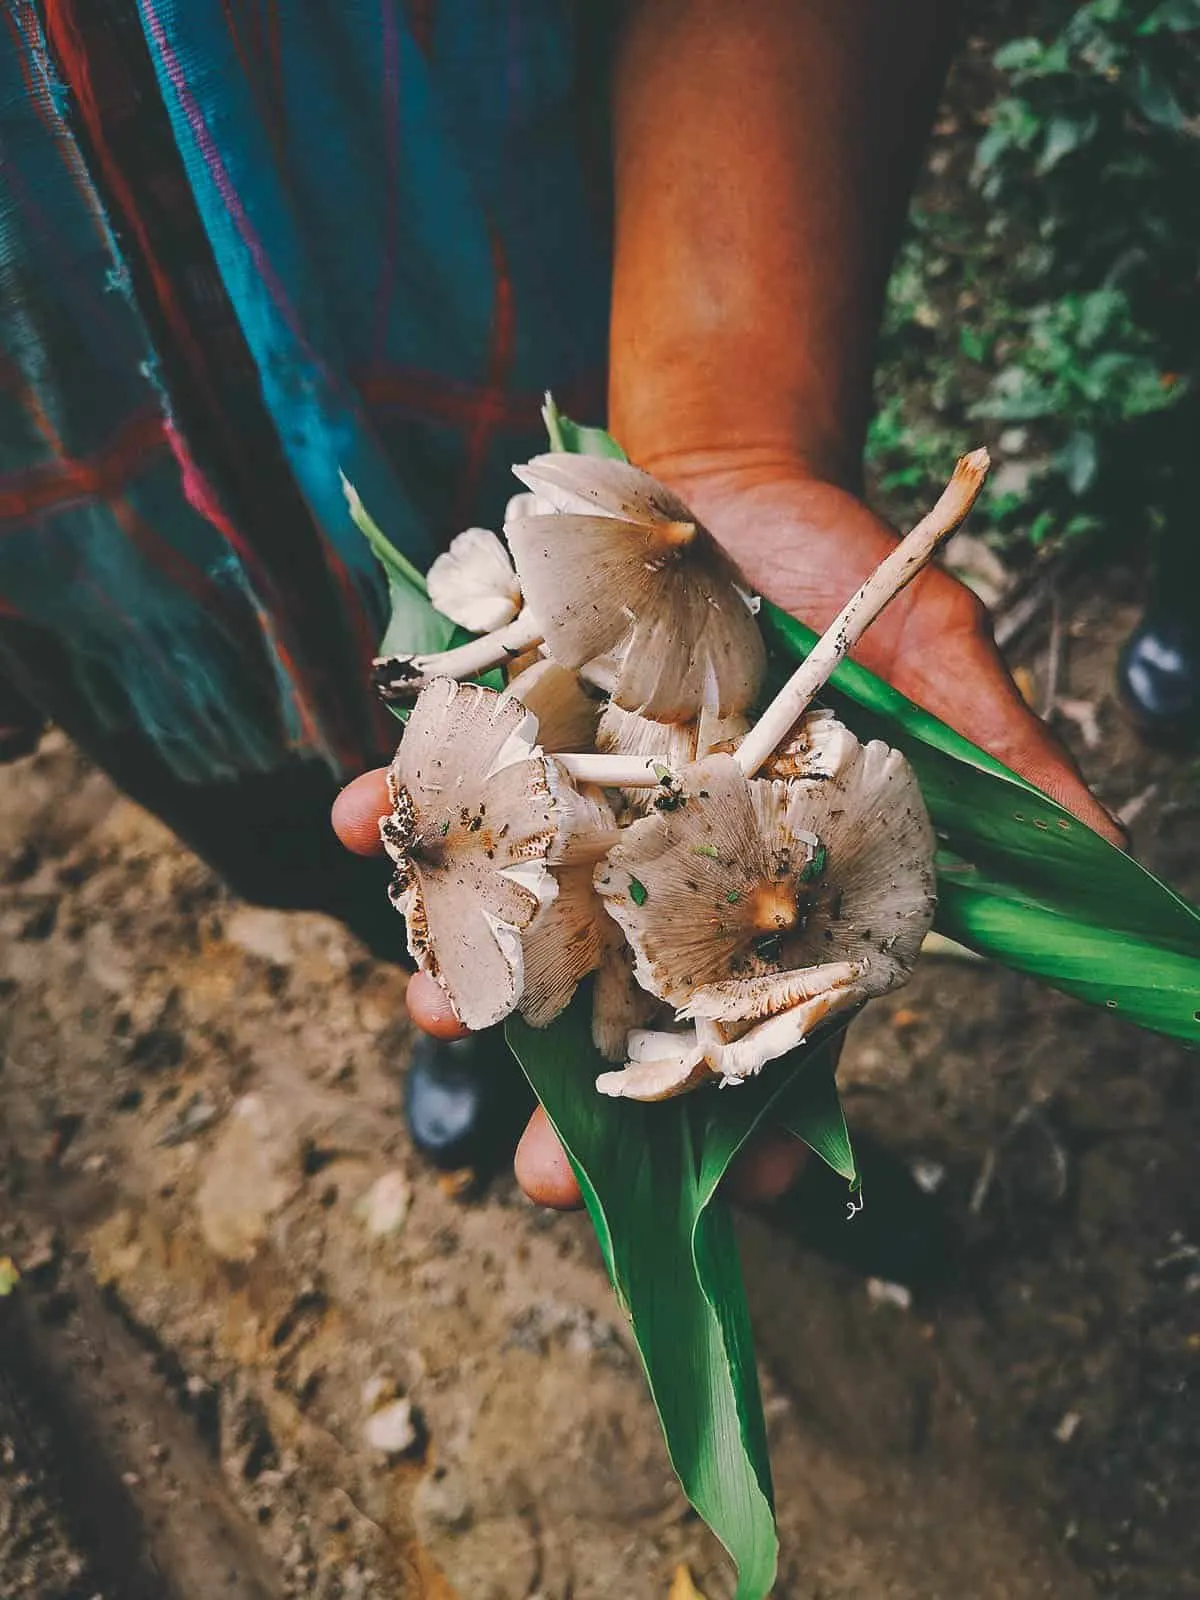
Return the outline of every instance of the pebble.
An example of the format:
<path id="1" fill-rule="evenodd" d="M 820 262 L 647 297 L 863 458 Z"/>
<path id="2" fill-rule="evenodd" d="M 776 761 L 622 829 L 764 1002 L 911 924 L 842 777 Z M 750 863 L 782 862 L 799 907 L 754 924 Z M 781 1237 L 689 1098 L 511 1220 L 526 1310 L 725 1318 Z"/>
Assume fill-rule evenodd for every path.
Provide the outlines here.
<path id="1" fill-rule="evenodd" d="M 419 1435 L 412 1403 L 405 1399 L 397 1399 L 373 1412 L 367 1419 L 362 1430 L 364 1441 L 370 1449 L 391 1458 L 402 1456 L 413 1450 L 418 1443 Z"/>
<path id="2" fill-rule="evenodd" d="M 280 966 L 287 966 L 293 961 L 295 954 L 289 915 L 283 912 L 251 907 L 241 907 L 226 921 L 224 932 L 226 940 L 249 954 Z"/>
<path id="3" fill-rule="evenodd" d="M 386 1237 L 397 1233 L 407 1218 L 412 1196 L 411 1186 L 403 1173 L 393 1169 L 379 1177 L 358 1203 L 356 1212 L 364 1221 L 368 1234 L 374 1237 Z"/>
<path id="4" fill-rule="evenodd" d="M 1073 1410 L 1069 1410 L 1063 1416 L 1054 1429 L 1054 1437 L 1058 1443 L 1065 1445 L 1071 1441 L 1078 1429 L 1082 1421 L 1081 1414 Z"/>
<path id="5" fill-rule="evenodd" d="M 903 1311 L 911 1310 L 912 1294 L 910 1289 L 898 1283 L 872 1277 L 866 1280 L 866 1290 L 869 1301 L 874 1305 L 887 1305 Z"/>
<path id="6" fill-rule="evenodd" d="M 196 1196 L 200 1227 L 208 1247 L 222 1260 L 249 1262 L 266 1237 L 271 1216 L 282 1207 L 299 1183 L 299 1154 L 294 1129 L 275 1116 L 262 1095 L 250 1094 L 235 1102 Z"/>

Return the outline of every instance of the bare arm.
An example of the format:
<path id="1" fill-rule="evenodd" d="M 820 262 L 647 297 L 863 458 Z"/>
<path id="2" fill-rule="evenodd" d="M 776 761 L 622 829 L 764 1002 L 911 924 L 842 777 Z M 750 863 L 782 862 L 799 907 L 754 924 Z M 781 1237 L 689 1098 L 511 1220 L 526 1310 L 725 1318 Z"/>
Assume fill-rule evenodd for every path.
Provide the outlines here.
<path id="1" fill-rule="evenodd" d="M 939 0 L 641 0 L 631 7 L 619 51 L 615 87 L 616 250 L 611 343 L 611 413 L 614 429 L 637 459 L 663 465 L 675 453 L 732 455 L 745 448 L 784 461 L 801 460 L 815 476 L 855 488 L 869 404 L 873 345 L 891 254 L 948 54 L 952 6 Z"/>
<path id="2" fill-rule="evenodd" d="M 614 86 L 616 235 L 610 374 L 610 424 L 636 461 L 673 483 L 730 551 L 755 588 L 821 629 L 893 545 L 894 533 L 856 497 L 870 400 L 873 347 L 894 242 L 947 58 L 954 7 L 945 0 L 632 0 L 619 45 Z M 855 655 L 897 688 L 997 755 L 1108 836 L 1120 836 L 1055 739 L 1023 703 L 995 648 L 985 611 L 942 569 L 930 569 L 867 632 Z"/>

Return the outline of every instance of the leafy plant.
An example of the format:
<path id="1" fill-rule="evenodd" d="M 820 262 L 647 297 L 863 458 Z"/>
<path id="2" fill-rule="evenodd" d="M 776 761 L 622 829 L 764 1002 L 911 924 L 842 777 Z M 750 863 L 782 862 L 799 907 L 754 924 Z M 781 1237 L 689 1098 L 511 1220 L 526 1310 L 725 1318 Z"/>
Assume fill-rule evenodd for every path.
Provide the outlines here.
<path id="1" fill-rule="evenodd" d="M 976 8 L 975 24 L 985 35 L 951 91 L 955 145 L 941 149 L 916 205 L 889 295 L 879 388 L 888 397 L 870 432 L 869 453 L 880 488 L 901 516 L 924 496 L 931 460 L 944 460 L 972 416 L 994 423 L 993 452 L 1002 464 L 975 525 L 1012 550 L 1108 532 L 1141 532 L 1180 512 L 1172 480 L 1196 421 L 1195 356 L 1200 320 L 1195 271 L 1200 239 L 1195 196 L 1200 179 L 1200 2 L 1141 0 L 1039 0 L 1025 8 Z M 957 153 L 973 121 L 978 135 L 969 167 Z M 982 78 L 993 87 L 989 101 L 974 88 Z M 978 56 L 987 53 L 990 71 L 980 75 Z"/>

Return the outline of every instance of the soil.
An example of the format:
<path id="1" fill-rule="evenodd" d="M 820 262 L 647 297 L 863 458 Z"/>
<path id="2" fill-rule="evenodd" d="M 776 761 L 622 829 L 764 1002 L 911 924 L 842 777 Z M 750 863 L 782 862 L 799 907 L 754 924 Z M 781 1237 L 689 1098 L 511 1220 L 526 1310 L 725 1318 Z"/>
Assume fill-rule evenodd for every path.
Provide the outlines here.
<path id="1" fill-rule="evenodd" d="M 681 1561 L 709 1600 L 732 1595 L 728 1565 L 675 1488 L 652 1411 L 585 1219 L 536 1213 L 505 1177 L 481 1190 L 428 1174 L 407 1145 L 399 1105 L 409 1041 L 402 971 L 375 961 L 331 920 L 242 906 L 177 842 L 52 733 L 35 755 L 0 772 L 0 1248 L 23 1272 L 0 1317 L 0 1593 L 46 1600 L 305 1596 L 485 1600 L 662 1600 Z M 1200 1231 L 1196 1194 L 1197 1066 L 1185 1051 L 985 964 L 936 957 L 854 1028 L 841 1071 L 850 1121 L 865 1150 L 867 1211 L 848 1223 L 843 1191 L 811 1173 L 798 1197 L 742 1226 L 766 1397 L 783 1543 L 780 1600 L 1200 1595 L 1195 1474 Z M 1110 696 L 1114 653 L 1136 610 L 1100 595 L 1068 608 L 1058 694 L 1096 705 L 1102 742 L 1090 751 L 1059 721 L 1109 805 L 1143 803 L 1131 831 L 1142 858 L 1188 894 L 1200 895 L 1197 767 L 1142 748 Z M 1028 684 L 1042 693 L 1047 663 L 1033 659 Z"/>

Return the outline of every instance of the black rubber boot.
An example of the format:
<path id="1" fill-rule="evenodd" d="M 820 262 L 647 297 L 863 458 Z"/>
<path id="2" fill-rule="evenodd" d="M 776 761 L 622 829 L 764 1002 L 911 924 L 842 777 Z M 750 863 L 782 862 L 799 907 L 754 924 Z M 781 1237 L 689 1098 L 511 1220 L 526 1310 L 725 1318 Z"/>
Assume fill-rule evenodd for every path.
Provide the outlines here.
<path id="1" fill-rule="evenodd" d="M 1177 501 L 1169 510 L 1167 523 L 1160 541 L 1151 593 L 1144 617 L 1125 646 L 1118 667 L 1118 686 L 1124 702 L 1147 739 L 1184 749 L 1200 743 L 1200 548 L 1191 507 Z"/>
<path id="2" fill-rule="evenodd" d="M 1167 610 L 1160 604 L 1149 610 L 1125 646 L 1118 668 L 1118 684 L 1123 699 L 1146 737 L 1164 744 L 1187 747 L 1200 742 L 1200 619 Z M 1200 596 L 1178 596 L 1180 602 L 1200 600 Z"/>
<path id="3" fill-rule="evenodd" d="M 503 1028 L 497 1027 L 455 1042 L 438 1041 L 421 1034 L 416 1042 L 404 1084 L 403 1110 L 414 1146 L 432 1165 L 445 1170 L 470 1168 L 481 1178 L 489 1177 L 511 1162 L 516 1145 L 536 1101 L 504 1040 Z"/>

